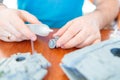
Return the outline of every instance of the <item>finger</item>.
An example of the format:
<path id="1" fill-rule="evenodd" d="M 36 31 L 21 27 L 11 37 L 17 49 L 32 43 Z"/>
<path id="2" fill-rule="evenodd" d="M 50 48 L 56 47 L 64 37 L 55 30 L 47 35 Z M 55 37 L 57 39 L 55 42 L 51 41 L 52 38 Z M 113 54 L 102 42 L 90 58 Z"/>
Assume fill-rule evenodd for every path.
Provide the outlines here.
<path id="1" fill-rule="evenodd" d="M 20 33 L 17 31 L 16 30 L 9 22 L 10 21 L 7 22 L 3 22 L 3 27 L 1 24 L 0 28 L 2 28 L 0 30 L 5 31 L 7 31 L 15 35 L 18 35 Z"/>
<path id="2" fill-rule="evenodd" d="M 65 49 L 65 48 L 68 49 L 66 48 L 71 48 L 77 46 L 79 44 L 80 44 L 86 40 L 86 37 L 87 39 L 89 35 L 87 34 L 86 33 L 84 30 L 80 31 L 77 35 L 67 42 L 66 43 L 66 44 L 61 47 Z"/>
<path id="3" fill-rule="evenodd" d="M 20 10 L 21 16 L 20 16 L 24 21 L 29 22 L 33 24 L 40 24 L 41 22 L 33 15 L 23 10 Z"/>
<path id="4" fill-rule="evenodd" d="M 74 22 L 73 21 L 69 21 L 71 22 L 68 22 L 65 26 L 60 29 L 54 34 L 53 33 L 53 37 L 58 36 L 64 35 L 62 34 L 67 30 L 69 26 L 72 26 L 70 25 Z"/>
<path id="5" fill-rule="evenodd" d="M 3 29 L 1 25 L 0 28 L 0 37 L 3 36 L 7 35 L 5 34 L 6 30 L 4 28 Z"/>
<path id="6" fill-rule="evenodd" d="M 16 39 L 18 39 L 20 41 L 21 40 L 25 40 L 26 38 L 15 28 L 14 27 L 14 26 L 9 23 L 6 23 L 6 25 L 4 27 L 5 30 L 9 32 L 13 35 L 15 35 Z"/>
<path id="7" fill-rule="evenodd" d="M 89 38 L 81 44 L 77 45 L 76 48 L 82 48 L 90 45 L 93 44 L 100 42 L 102 40 L 100 38 L 93 40 L 95 39 L 91 37 Z"/>
<path id="8" fill-rule="evenodd" d="M 4 31 L 2 32 L 6 31 L 10 33 L 15 35 L 16 36 L 20 34 L 21 33 L 17 31 L 11 23 L 11 18 L 10 20 L 6 21 L 8 22 L 4 21 L 3 20 L 2 25 L 0 25 L 0 31 Z M 15 23 L 14 19 L 12 19 L 13 21 L 12 22 Z"/>
<path id="9" fill-rule="evenodd" d="M 0 37 L 6 37 L 7 38 L 11 36 L 12 34 L 8 31 L 3 28 L 4 29 L 0 29 Z M 13 35 L 15 36 L 14 33 Z"/>
<path id="10" fill-rule="evenodd" d="M 22 40 L 20 40 L 15 38 L 15 36 L 10 37 L 10 38 L 3 36 L 1 37 L 0 38 L 0 39 L 6 42 L 18 42 Z"/>
<path id="11" fill-rule="evenodd" d="M 67 29 L 65 33 L 58 39 L 57 44 L 56 46 L 59 47 L 63 45 L 64 45 L 73 38 L 74 39 L 76 39 L 75 35 L 76 36 L 81 30 L 81 28 L 76 26 L 79 26 L 75 24 L 72 25 L 68 28 L 70 29 Z M 69 44 L 69 43 L 68 42 L 68 44 Z M 71 46 L 72 46 L 72 45 L 71 44 Z M 74 37 L 75 37 L 75 38 L 74 38 Z"/>
<path id="12" fill-rule="evenodd" d="M 7 42 L 11 42 L 16 41 L 16 39 L 15 35 L 13 35 L 10 33 L 4 30 L 2 32 L 2 36 L 0 33 L 0 39 Z"/>
<path id="13" fill-rule="evenodd" d="M 98 39 L 96 40 L 91 44 L 95 44 L 101 42 L 101 39 Z"/>
<path id="14" fill-rule="evenodd" d="M 20 31 L 13 27 L 13 25 L 9 23 L 9 28 L 14 29 L 10 31 L 12 35 L 13 34 L 16 36 L 17 40 L 17 41 L 28 40 L 28 38 L 22 34 L 21 33 Z"/>
<path id="15" fill-rule="evenodd" d="M 1 38 L 0 36 L 0 40 L 7 42 L 12 42 L 14 41 L 10 40 L 6 37 L 2 36 Z"/>
<path id="16" fill-rule="evenodd" d="M 30 30 L 19 17 L 15 17 L 14 20 L 11 21 L 11 24 L 24 36 L 28 39 L 30 39 L 34 41 L 35 41 L 37 37 L 36 36 L 33 32 L 30 31 Z M 18 22 L 13 22 L 16 21 Z"/>

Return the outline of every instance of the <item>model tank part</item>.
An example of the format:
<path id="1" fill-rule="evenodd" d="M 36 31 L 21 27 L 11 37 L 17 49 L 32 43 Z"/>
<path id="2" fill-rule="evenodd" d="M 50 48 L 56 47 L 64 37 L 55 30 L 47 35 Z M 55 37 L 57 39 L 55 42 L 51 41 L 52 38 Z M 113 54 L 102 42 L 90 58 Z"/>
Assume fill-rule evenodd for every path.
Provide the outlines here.
<path id="1" fill-rule="evenodd" d="M 73 70 L 65 65 L 61 63 L 60 62 L 60 66 L 66 75 L 68 76 L 69 80 L 86 80 L 86 79 L 81 73 L 78 77 L 78 73 L 77 76 L 74 72 L 75 70 L 73 68 Z"/>
<path id="2" fill-rule="evenodd" d="M 7 59 L 6 58 L 2 58 L 1 60 L 0 58 L 0 67 L 3 63 L 4 65 L 4 63 Z"/>
<path id="3" fill-rule="evenodd" d="M 77 50 L 65 55 L 62 60 L 61 64 L 60 65 L 63 70 L 69 78 L 71 80 L 119 80 L 120 78 L 120 56 L 119 58 L 120 52 L 120 38 L 113 38 L 108 40 L 107 40 L 100 43 L 95 44 L 81 49 Z"/>
<path id="4" fill-rule="evenodd" d="M 54 49 L 56 46 L 56 40 L 54 39 L 50 39 L 48 44 L 49 48 Z"/>
<path id="5" fill-rule="evenodd" d="M 120 38 L 120 31 L 118 26 L 117 23 L 114 27 L 114 31 L 111 33 L 110 38 Z"/>
<path id="6" fill-rule="evenodd" d="M 53 49 L 56 48 L 56 43 L 59 38 L 59 36 L 56 36 L 52 39 L 50 39 L 48 44 L 49 48 Z"/>
<path id="7" fill-rule="evenodd" d="M 26 24 L 30 29 L 31 31 L 40 36 L 48 36 L 50 32 L 53 32 L 53 30 L 49 28 L 50 27 L 45 24 Z"/>
<path id="8" fill-rule="evenodd" d="M 112 33 L 110 36 L 110 38 L 120 38 L 120 32 L 116 32 L 118 33 Z"/>
<path id="9" fill-rule="evenodd" d="M 9 58 L 7 58 L 0 61 L 0 80 L 42 80 L 45 76 L 47 73 L 47 68 L 50 67 L 50 63 L 41 55 L 43 54 L 38 54 L 36 53 L 31 55 L 30 53 L 24 53 L 20 54 L 22 53 L 18 53 L 13 55 Z"/>

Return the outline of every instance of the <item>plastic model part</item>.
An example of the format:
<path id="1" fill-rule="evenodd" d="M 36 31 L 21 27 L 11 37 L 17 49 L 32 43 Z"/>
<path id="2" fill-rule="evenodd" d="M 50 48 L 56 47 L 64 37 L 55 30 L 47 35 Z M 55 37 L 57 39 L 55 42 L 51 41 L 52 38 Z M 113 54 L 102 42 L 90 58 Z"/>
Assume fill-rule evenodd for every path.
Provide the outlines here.
<path id="1" fill-rule="evenodd" d="M 100 43 L 89 46 L 82 49 L 77 50 L 65 55 L 62 60 L 60 64 L 60 65 L 62 69 L 68 77 L 71 80 L 119 80 L 120 78 L 120 38 L 114 38 L 112 39 L 111 37 L 111 39 L 104 41 Z"/>
<path id="2" fill-rule="evenodd" d="M 50 39 L 48 44 L 49 48 L 53 49 L 56 48 L 56 43 L 59 38 L 59 36 L 56 36 L 52 39 Z"/>
<path id="3" fill-rule="evenodd" d="M 14 55 L 13 54 L 10 58 L 6 58 L 0 61 L 0 80 L 43 80 L 43 79 L 47 73 L 47 69 L 50 65 L 50 63 L 40 54 L 34 53 L 36 54 L 31 55 L 30 53 L 19 53 Z"/>

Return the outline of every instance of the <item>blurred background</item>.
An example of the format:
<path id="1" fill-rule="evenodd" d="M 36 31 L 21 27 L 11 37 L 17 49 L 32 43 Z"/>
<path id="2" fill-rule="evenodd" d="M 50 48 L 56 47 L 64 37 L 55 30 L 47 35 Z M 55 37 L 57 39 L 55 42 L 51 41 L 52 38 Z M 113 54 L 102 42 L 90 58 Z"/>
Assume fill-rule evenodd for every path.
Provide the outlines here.
<path id="1" fill-rule="evenodd" d="M 6 6 L 7 4 L 7 7 L 11 8 L 15 8 L 16 10 L 17 6 L 17 0 L 4 0 L 3 2 Z"/>
<path id="2" fill-rule="evenodd" d="M 95 10 L 97 8 L 89 1 L 91 0 L 85 0 L 84 3 L 82 11 L 83 9 L 83 13 L 84 15 Z M 16 10 L 17 6 L 17 0 L 4 0 L 3 4 L 4 3 L 8 8 L 15 8 Z"/>

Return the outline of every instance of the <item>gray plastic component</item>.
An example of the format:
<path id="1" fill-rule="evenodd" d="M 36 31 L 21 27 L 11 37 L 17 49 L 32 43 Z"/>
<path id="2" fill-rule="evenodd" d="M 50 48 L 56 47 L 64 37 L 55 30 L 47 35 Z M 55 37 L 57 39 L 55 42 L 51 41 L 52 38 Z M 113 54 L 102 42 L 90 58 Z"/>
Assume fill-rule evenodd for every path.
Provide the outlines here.
<path id="1" fill-rule="evenodd" d="M 0 80 L 43 80 L 43 79 L 47 73 L 47 69 L 50 65 L 50 64 L 41 54 L 37 54 L 37 53 L 31 55 L 30 53 L 19 53 L 14 55 L 13 54 L 10 58 L 6 58 L 0 61 Z"/>
<path id="2" fill-rule="evenodd" d="M 59 36 L 56 36 L 52 39 L 50 39 L 48 44 L 49 48 L 53 49 L 56 48 L 56 43 L 59 38 Z"/>
<path id="3" fill-rule="evenodd" d="M 56 47 L 56 40 L 54 39 L 50 39 L 48 45 L 50 46 L 48 47 L 52 49 Z"/>
<path id="4" fill-rule="evenodd" d="M 120 80 L 120 58 L 119 56 L 115 56 L 111 51 L 113 49 L 120 49 L 120 38 L 113 38 L 115 39 L 110 39 L 97 44 L 92 45 L 84 48 L 82 49 L 77 50 L 65 55 L 63 58 L 61 63 L 60 64 L 61 67 L 66 74 L 70 80 Z M 119 53 L 120 55 L 120 52 Z"/>

